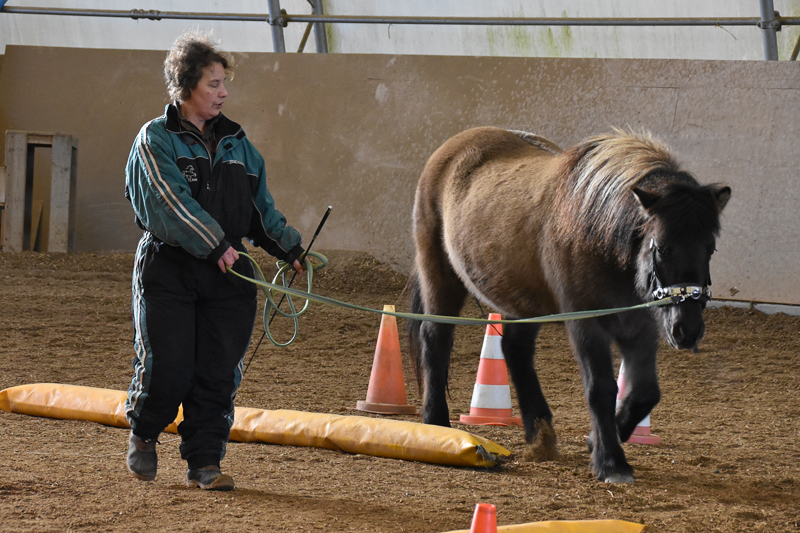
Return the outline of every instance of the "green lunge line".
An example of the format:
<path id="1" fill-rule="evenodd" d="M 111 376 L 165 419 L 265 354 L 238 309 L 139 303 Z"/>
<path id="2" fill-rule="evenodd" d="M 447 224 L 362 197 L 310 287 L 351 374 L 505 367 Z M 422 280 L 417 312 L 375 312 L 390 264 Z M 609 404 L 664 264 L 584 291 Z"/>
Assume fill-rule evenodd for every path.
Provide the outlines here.
<path id="1" fill-rule="evenodd" d="M 230 266 L 228 271 L 241 278 L 251 282 L 259 286 L 266 297 L 266 302 L 263 317 L 263 324 L 265 333 L 270 341 L 276 346 L 285 347 L 292 343 L 296 338 L 299 330 L 298 317 L 306 311 L 310 300 L 315 300 L 315 296 L 311 294 L 314 271 L 321 269 L 328 265 L 328 260 L 324 255 L 314 252 L 308 252 L 302 257 L 307 276 L 308 292 L 292 289 L 287 286 L 286 273 L 293 267 L 284 261 L 277 261 L 279 270 L 274 277 L 272 283 L 267 282 L 262 270 L 254 258 L 243 252 L 239 252 L 239 256 L 244 256 L 252 262 L 257 279 L 253 279 L 235 272 Z M 281 343 L 275 340 L 270 330 L 270 320 L 268 320 L 269 312 L 273 307 L 277 313 L 293 321 L 294 329 L 292 337 L 286 343 Z M 284 293 L 289 308 L 289 312 L 282 311 L 275 302 L 273 290 Z M 296 312 L 292 296 L 300 297 L 306 299 L 305 303 L 300 311 Z M 313 263 L 308 256 L 313 257 L 321 263 Z M 280 277 L 281 285 L 276 284 Z"/>
<path id="2" fill-rule="evenodd" d="M 528 323 L 545 323 L 592 318 L 653 307 L 674 304 L 673 299 L 669 297 L 629 307 L 600 310 L 572 312 L 522 319 L 507 320 L 509 319 L 493 320 L 477 318 L 443 316 L 387 311 L 364 307 L 311 293 L 314 270 L 323 269 L 329 262 L 321 253 L 309 252 L 304 260 L 308 283 L 308 291 L 293 289 L 285 286 L 286 280 L 285 275 L 292 267 L 282 261 L 278 262 L 279 269 L 271 283 L 266 281 L 262 271 L 256 261 L 248 254 L 242 252 L 238 253 L 252 261 L 259 280 L 243 276 L 228 267 L 228 271 L 241 278 L 260 286 L 267 299 L 264 315 L 264 327 L 270 341 L 277 346 L 288 346 L 296 338 L 298 330 L 297 318 L 307 310 L 310 300 L 337 307 L 379 314 L 383 314 L 411 320 L 427 321 L 457 325 L 474 325 Z M 275 308 L 282 316 L 293 319 L 295 329 L 292 337 L 287 343 L 279 343 L 272 338 L 266 317 L 270 308 Z M 273 291 L 286 294 L 290 312 L 284 312 L 277 308 L 273 295 Z M 296 311 L 291 296 L 306 299 L 305 305 L 300 311 Z M 311 256 L 322 262 L 320 264 L 312 263 L 307 256 Z M 276 284 L 280 276 L 282 285 Z"/>

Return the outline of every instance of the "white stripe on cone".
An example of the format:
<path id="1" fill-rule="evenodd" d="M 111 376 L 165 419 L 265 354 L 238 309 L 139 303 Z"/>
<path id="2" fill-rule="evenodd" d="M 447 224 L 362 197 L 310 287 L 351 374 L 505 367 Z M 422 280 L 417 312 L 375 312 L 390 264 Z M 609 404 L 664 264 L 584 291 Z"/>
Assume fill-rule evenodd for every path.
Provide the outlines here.
<path id="1" fill-rule="evenodd" d="M 504 357 L 501 346 L 502 337 L 498 335 L 485 335 L 480 357 L 486 359 L 504 359 Z"/>
<path id="2" fill-rule="evenodd" d="M 507 385 L 490 385 L 475 383 L 471 404 L 471 408 L 505 409 L 512 410 L 512 404 L 510 392 L 510 387 Z"/>

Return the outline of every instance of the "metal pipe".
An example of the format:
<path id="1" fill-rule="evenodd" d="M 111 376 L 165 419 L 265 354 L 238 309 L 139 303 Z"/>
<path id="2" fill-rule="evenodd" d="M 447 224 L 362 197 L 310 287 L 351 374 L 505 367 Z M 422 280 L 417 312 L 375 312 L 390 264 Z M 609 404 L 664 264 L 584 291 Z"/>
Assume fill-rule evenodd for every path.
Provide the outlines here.
<path id="1" fill-rule="evenodd" d="M 317 53 L 328 53 L 328 47 L 325 23 L 321 22 L 318 22 L 314 24 L 315 37 Z M 324 15 L 322 0 L 308 0 L 312 7 L 312 13 L 315 15 Z"/>
<path id="2" fill-rule="evenodd" d="M 773 0 L 760 0 L 761 14 L 761 19 L 759 25 L 762 30 L 763 41 L 765 56 L 765 60 L 778 60 L 778 48 L 776 31 L 780 30 L 782 22 L 779 15 L 774 9 Z"/>
<path id="3" fill-rule="evenodd" d="M 154 10 L 146 10 L 134 9 L 125 11 L 105 10 L 62 9 L 16 7 L 6 6 L 0 10 L 0 14 L 56 15 L 61 16 L 88 16 L 114 18 L 122 18 L 158 20 L 167 19 L 194 20 L 244 21 L 263 22 L 268 20 L 264 14 L 237 14 L 215 13 L 185 12 L 166 12 Z"/>
<path id="4" fill-rule="evenodd" d="M 318 14 L 306 15 L 292 15 L 281 13 L 278 0 L 269 0 L 270 5 L 275 4 L 277 15 L 266 17 L 262 14 L 237 14 L 184 12 L 171 12 L 152 10 L 135 10 L 122 11 L 13 7 L 7 6 L 0 9 L 0 14 L 23 14 L 109 17 L 158 20 L 169 19 L 221 20 L 230 21 L 253 21 L 262 22 L 266 20 L 281 28 L 288 22 L 388 24 L 461 25 L 588 26 L 760 26 L 762 22 L 760 18 L 750 17 L 728 18 L 492 18 L 470 17 L 397 17 L 375 16 L 325 15 Z M 800 17 L 773 17 L 773 23 L 783 26 L 800 25 Z"/>
<path id="5" fill-rule="evenodd" d="M 795 61 L 800 53 L 800 36 L 799 36 L 796 42 L 793 50 L 790 57 L 790 61 Z"/>
<path id="6" fill-rule="evenodd" d="M 282 53 L 286 53 L 283 29 L 287 23 L 287 22 L 280 8 L 280 0 L 268 0 L 269 14 L 269 23 L 272 29 L 273 45 L 274 52 Z"/>
<path id="7" fill-rule="evenodd" d="M 522 26 L 759 26 L 761 18 L 751 17 L 717 18 L 489 18 L 457 17 L 389 17 L 385 16 L 315 15 L 283 15 L 287 22 L 361 23 L 366 24 L 413 24 L 436 25 L 499 25 Z M 781 17 L 778 22 L 782 25 L 800 25 L 800 17 L 785 18 Z"/>
<path id="8" fill-rule="evenodd" d="M 297 53 L 303 53 L 309 36 L 314 23 L 308 23 L 305 30 L 298 48 Z"/>

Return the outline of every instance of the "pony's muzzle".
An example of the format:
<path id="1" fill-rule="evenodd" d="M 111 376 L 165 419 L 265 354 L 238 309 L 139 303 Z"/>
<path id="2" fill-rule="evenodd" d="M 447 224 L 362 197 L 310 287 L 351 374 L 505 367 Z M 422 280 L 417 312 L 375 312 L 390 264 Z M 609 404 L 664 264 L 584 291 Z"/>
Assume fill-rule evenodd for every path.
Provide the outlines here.
<path id="1" fill-rule="evenodd" d="M 678 318 L 672 324 L 670 335 L 670 344 L 679 349 L 687 349 L 694 348 L 700 341 L 703 337 L 705 332 L 705 325 L 702 316 L 694 319 L 683 316 L 679 313 Z"/>

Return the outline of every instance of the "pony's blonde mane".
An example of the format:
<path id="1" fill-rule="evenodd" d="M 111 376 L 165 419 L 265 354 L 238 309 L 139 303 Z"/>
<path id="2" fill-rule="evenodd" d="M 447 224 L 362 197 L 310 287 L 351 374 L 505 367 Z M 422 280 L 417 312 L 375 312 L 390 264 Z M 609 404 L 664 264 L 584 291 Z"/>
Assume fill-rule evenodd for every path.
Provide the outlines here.
<path id="1" fill-rule="evenodd" d="M 565 153 L 568 162 L 566 179 L 562 182 L 560 194 L 562 212 L 570 222 L 565 229 L 571 232 L 578 232 L 607 251 L 616 250 L 626 257 L 629 250 L 630 234 L 640 215 L 632 191 L 644 177 L 656 171 L 678 172 L 679 168 L 666 146 L 646 132 L 637 133 L 614 128 L 612 133 L 599 135 L 585 140 Z"/>

